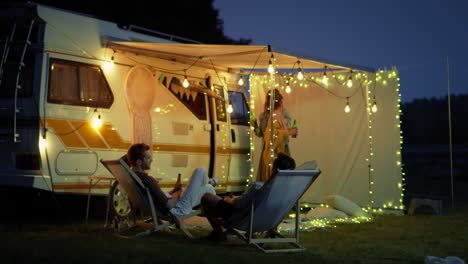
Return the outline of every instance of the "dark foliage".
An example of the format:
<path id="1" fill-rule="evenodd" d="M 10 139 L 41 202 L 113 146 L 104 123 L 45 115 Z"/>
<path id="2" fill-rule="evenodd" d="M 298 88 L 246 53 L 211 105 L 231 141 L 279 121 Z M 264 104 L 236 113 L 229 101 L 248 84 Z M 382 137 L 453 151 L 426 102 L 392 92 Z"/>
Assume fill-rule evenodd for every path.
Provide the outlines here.
<path id="1" fill-rule="evenodd" d="M 448 102 L 447 97 L 444 98 L 434 98 L 428 99 L 426 98 L 413 100 L 412 102 L 403 104 L 402 109 L 403 113 L 402 120 L 402 128 L 405 140 L 405 144 L 423 144 L 427 145 L 436 144 L 449 144 L 448 107 Z M 452 131 L 452 143 L 456 145 L 468 144 L 468 95 L 451 96 L 451 109 Z"/>
<path id="2" fill-rule="evenodd" d="M 100 1 L 78 0 L 38 0 L 33 2 L 41 4 L 73 11 L 93 16 L 102 19 L 114 22 L 120 25 L 135 25 L 164 33 L 195 40 L 203 43 L 218 44 L 248 44 L 252 41 L 249 39 L 242 39 L 236 40 L 224 35 L 223 28 L 223 20 L 219 18 L 219 11 L 213 7 L 213 0 L 180 0 L 172 1 L 162 0 L 145 1 L 141 0 L 125 1 L 120 2 L 116 1 L 102 0 Z M 12 2 L 28 2 L 24 0 L 9 1 Z"/>

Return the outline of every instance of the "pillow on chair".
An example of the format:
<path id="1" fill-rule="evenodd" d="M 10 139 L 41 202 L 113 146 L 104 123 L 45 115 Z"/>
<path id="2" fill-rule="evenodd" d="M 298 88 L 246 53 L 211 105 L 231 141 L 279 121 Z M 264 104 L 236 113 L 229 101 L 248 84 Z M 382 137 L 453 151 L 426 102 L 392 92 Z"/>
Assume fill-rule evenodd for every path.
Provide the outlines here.
<path id="1" fill-rule="evenodd" d="M 368 214 L 361 209 L 357 204 L 342 196 L 338 195 L 329 195 L 324 198 L 325 203 L 326 203 L 330 206 L 341 211 L 342 211 L 351 216 L 358 217 L 368 217 Z"/>

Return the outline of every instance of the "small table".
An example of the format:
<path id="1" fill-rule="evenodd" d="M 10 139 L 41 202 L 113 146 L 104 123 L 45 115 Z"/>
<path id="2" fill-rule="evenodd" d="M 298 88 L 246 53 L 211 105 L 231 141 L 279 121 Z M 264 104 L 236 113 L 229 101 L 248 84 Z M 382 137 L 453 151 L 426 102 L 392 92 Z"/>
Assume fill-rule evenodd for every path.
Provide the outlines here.
<path id="1" fill-rule="evenodd" d="M 90 202 L 91 192 L 92 187 L 98 184 L 101 180 L 108 181 L 109 181 L 109 193 L 107 199 L 106 215 L 105 224 L 104 226 L 107 226 L 109 213 L 110 203 L 111 198 L 110 200 L 111 192 L 110 194 L 112 183 L 116 180 L 115 177 L 108 175 L 96 175 L 88 177 L 90 178 L 89 186 L 88 195 L 86 211 L 86 223 L 88 223 Z"/>

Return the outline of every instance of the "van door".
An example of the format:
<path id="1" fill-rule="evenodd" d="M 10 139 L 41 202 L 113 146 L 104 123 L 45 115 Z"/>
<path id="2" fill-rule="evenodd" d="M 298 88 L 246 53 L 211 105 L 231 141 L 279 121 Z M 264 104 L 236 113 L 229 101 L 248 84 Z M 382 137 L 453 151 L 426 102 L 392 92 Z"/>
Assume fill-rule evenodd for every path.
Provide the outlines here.
<path id="1" fill-rule="evenodd" d="M 219 179 L 220 183 L 216 190 L 219 192 L 225 192 L 228 182 L 230 170 L 230 153 L 231 145 L 228 118 L 226 108 L 226 97 L 227 95 L 222 87 L 215 85 L 213 89 L 217 96 L 212 98 L 211 105 L 214 109 L 212 109 L 212 123 L 213 127 L 212 140 L 212 160 L 213 177 L 217 177 Z"/>
<path id="2" fill-rule="evenodd" d="M 249 130 L 250 132 L 249 119 L 249 108 L 244 93 L 236 91 L 229 91 L 228 94 L 230 108 L 229 109 L 229 114 L 230 126 L 229 131 L 231 148 L 230 153 L 231 153 L 229 173 L 229 178 L 227 184 L 228 188 L 227 191 L 243 191 L 246 185 L 246 181 L 249 177 L 250 165 L 250 159 L 249 155 L 250 151 L 250 137 Z"/>

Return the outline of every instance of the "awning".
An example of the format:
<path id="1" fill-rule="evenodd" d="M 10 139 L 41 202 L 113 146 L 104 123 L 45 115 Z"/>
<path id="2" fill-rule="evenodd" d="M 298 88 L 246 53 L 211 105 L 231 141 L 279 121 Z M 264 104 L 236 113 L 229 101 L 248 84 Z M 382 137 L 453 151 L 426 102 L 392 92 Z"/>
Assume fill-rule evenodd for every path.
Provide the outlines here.
<path id="1" fill-rule="evenodd" d="M 268 46 L 239 45 L 192 44 L 140 42 L 114 41 L 108 41 L 108 47 L 118 51 L 130 52 L 134 53 L 182 63 L 221 67 L 229 69 L 241 69 L 247 71 L 263 71 L 268 68 L 271 52 L 268 51 Z M 318 70 L 323 69 L 325 65 L 330 69 L 375 72 L 373 68 L 348 64 L 340 64 L 320 59 L 320 60 L 307 56 L 295 56 L 291 52 L 285 53 L 273 50 L 274 57 L 277 69 L 284 70 L 290 70 L 297 69 L 298 66 L 297 62 L 300 61 L 301 67 L 307 70 Z"/>

